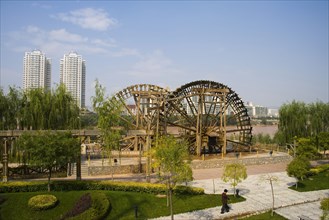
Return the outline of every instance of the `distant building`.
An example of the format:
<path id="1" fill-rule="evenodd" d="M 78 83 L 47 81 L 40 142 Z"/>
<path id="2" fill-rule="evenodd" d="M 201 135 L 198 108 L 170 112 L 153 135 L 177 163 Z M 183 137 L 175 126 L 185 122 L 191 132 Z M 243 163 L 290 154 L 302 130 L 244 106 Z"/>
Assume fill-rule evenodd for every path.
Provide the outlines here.
<path id="1" fill-rule="evenodd" d="M 268 109 L 268 115 L 272 117 L 278 117 L 279 115 L 279 110 L 277 109 Z"/>
<path id="2" fill-rule="evenodd" d="M 85 106 L 85 91 L 86 71 L 85 60 L 83 60 L 81 55 L 79 55 L 75 52 L 71 52 L 68 54 L 64 55 L 64 58 L 60 60 L 60 82 L 64 84 L 65 85 L 67 90 L 73 97 L 76 100 L 77 104 L 80 108 L 84 108 Z"/>
<path id="3" fill-rule="evenodd" d="M 51 60 L 46 57 L 40 50 L 34 50 L 31 52 L 25 52 L 25 54 L 23 64 L 23 89 L 26 90 L 31 89 L 42 88 L 45 90 L 50 90 L 51 86 Z"/>
<path id="4" fill-rule="evenodd" d="M 258 117 L 267 117 L 268 115 L 268 109 L 267 107 L 256 105 L 255 107 L 251 102 L 247 102 L 245 108 L 246 106 L 247 112 L 248 110 L 248 115 L 251 117 L 257 118 Z"/>

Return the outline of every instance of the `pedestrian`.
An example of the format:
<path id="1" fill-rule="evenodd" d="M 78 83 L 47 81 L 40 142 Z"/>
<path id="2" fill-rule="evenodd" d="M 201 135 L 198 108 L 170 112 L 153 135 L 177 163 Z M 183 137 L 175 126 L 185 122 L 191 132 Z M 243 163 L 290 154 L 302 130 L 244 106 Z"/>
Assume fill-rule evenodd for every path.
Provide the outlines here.
<path id="1" fill-rule="evenodd" d="M 223 214 L 226 210 L 226 212 L 230 212 L 229 211 L 228 201 L 229 199 L 227 195 L 228 190 L 226 189 L 224 189 L 224 192 L 222 194 L 222 203 L 221 214 Z"/>

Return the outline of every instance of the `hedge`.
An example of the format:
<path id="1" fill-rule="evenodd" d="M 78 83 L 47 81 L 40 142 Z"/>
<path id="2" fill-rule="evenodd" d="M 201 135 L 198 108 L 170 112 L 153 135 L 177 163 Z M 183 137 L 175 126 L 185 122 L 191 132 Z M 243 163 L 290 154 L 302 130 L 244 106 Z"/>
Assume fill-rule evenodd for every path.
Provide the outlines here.
<path id="1" fill-rule="evenodd" d="M 28 203 L 28 207 L 30 207 L 32 209 L 37 211 L 50 209 L 56 206 L 58 202 L 56 196 L 47 194 L 48 195 L 39 195 L 33 196 L 33 197 L 29 199 Z"/>
<path id="2" fill-rule="evenodd" d="M 51 181 L 51 189 L 54 191 L 69 191 L 92 190 L 98 190 L 121 191 L 138 192 L 156 194 L 161 194 L 166 193 L 167 189 L 165 184 L 154 184 L 150 183 L 130 182 L 101 181 Z M 0 193 L 23 192 L 31 192 L 46 191 L 48 190 L 46 181 L 41 181 L 27 182 L 21 181 L 19 182 L 14 182 L 0 183 Z M 204 190 L 201 188 L 199 188 L 180 185 L 174 188 L 174 194 L 184 194 L 197 195 L 204 194 Z"/>
<path id="3" fill-rule="evenodd" d="M 96 192 L 91 194 L 92 203 L 91 207 L 84 212 L 76 216 L 67 219 L 72 220 L 84 220 L 82 219 L 91 220 L 99 220 L 104 219 L 104 218 L 108 213 L 110 209 L 110 203 L 105 194 L 100 192 Z"/>
<path id="4" fill-rule="evenodd" d="M 91 193 L 85 193 L 87 194 L 83 194 L 75 204 L 73 208 L 66 213 L 61 219 L 61 220 L 73 217 L 81 214 L 90 208 L 91 208 L 92 204 L 92 198 L 90 194 Z"/>

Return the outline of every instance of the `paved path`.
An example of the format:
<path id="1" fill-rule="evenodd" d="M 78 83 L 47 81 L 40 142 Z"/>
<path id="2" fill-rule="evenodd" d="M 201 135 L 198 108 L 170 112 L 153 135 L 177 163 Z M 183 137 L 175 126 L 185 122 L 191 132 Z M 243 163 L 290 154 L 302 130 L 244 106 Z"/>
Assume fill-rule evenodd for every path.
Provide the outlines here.
<path id="1" fill-rule="evenodd" d="M 275 176 L 279 179 L 273 183 L 275 198 L 275 206 L 276 212 L 290 220 L 299 219 L 298 216 L 303 215 L 315 220 L 319 219 L 322 213 L 319 207 L 319 199 L 329 197 L 329 190 L 325 190 L 301 193 L 287 188 L 295 183 L 295 179 L 287 176 L 285 172 L 275 172 L 277 173 L 251 175 L 245 180 L 238 185 L 241 195 L 246 198 L 246 201 L 234 204 L 231 204 L 231 210 L 229 213 L 221 214 L 220 212 L 221 206 L 187 213 L 175 215 L 175 219 L 181 220 L 206 219 L 235 219 L 239 216 L 245 216 L 249 214 L 259 213 L 271 209 L 272 205 L 272 197 L 270 183 L 265 179 L 270 175 Z M 205 193 L 213 193 L 220 194 L 225 188 L 229 189 L 229 193 L 233 193 L 233 191 L 228 183 L 224 183 L 220 178 L 214 179 L 196 180 L 190 183 L 191 186 L 201 187 L 205 189 Z M 170 217 L 162 217 L 156 219 L 161 220 L 170 219 Z M 213 186 L 215 182 L 215 189 Z"/>

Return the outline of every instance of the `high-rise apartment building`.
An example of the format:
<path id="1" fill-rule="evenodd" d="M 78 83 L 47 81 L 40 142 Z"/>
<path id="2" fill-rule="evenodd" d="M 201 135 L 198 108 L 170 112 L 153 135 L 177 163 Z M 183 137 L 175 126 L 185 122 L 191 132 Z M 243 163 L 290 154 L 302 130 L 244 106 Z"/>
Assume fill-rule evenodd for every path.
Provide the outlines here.
<path id="1" fill-rule="evenodd" d="M 51 60 L 46 57 L 40 50 L 34 50 L 31 52 L 26 52 L 24 57 L 23 66 L 23 89 L 25 90 L 38 88 L 42 88 L 45 90 L 50 90 L 51 84 Z"/>
<path id="2" fill-rule="evenodd" d="M 85 87 L 86 73 L 85 60 L 83 60 L 81 55 L 79 55 L 75 52 L 71 52 L 68 54 L 64 55 L 64 58 L 60 60 L 60 82 L 64 84 L 65 85 L 67 90 L 73 97 L 76 100 L 77 104 L 80 108 L 84 108 L 85 106 Z"/>

